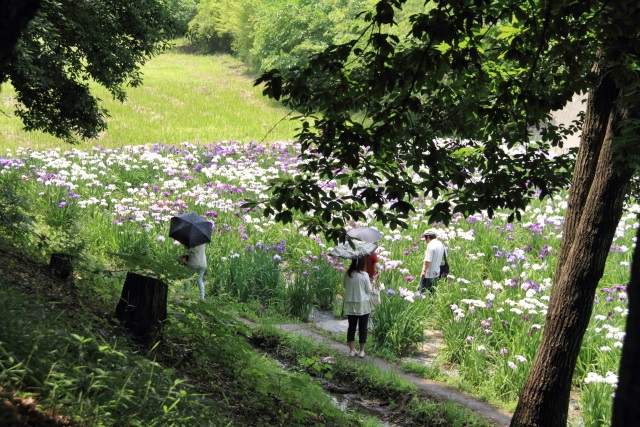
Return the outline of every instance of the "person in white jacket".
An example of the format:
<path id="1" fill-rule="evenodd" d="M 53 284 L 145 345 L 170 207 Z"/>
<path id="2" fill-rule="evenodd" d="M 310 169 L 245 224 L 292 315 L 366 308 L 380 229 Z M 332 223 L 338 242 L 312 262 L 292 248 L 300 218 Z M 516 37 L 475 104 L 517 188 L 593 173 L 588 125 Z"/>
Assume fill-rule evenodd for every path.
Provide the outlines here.
<path id="1" fill-rule="evenodd" d="M 421 279 L 419 287 L 419 291 L 424 294 L 428 291 L 432 291 L 434 290 L 440 276 L 440 268 L 446 253 L 446 249 L 442 242 L 437 237 L 437 233 L 436 229 L 432 228 L 425 231 L 423 235 L 427 245 L 425 252 L 421 274 Z"/>
<path id="2" fill-rule="evenodd" d="M 203 278 L 207 265 L 207 261 L 205 251 L 205 244 L 202 244 L 189 249 L 186 254 L 178 258 L 178 261 L 183 263 L 194 272 L 197 273 L 197 283 L 200 291 L 199 300 L 204 302 L 205 296 L 205 290 Z M 186 282 L 184 286 L 185 293 L 188 293 L 190 289 L 190 283 Z"/>
<path id="3" fill-rule="evenodd" d="M 365 356 L 365 346 L 367 338 L 367 333 L 368 321 L 371 310 L 370 296 L 372 289 L 368 273 L 365 270 L 365 263 L 364 258 L 352 259 L 351 265 L 345 273 L 343 280 L 343 285 L 345 289 L 344 306 L 344 311 L 348 319 L 347 341 L 349 348 L 349 354 L 352 358 L 357 355 L 363 359 Z M 357 328 L 359 335 L 359 351 L 355 351 L 355 334 Z"/>

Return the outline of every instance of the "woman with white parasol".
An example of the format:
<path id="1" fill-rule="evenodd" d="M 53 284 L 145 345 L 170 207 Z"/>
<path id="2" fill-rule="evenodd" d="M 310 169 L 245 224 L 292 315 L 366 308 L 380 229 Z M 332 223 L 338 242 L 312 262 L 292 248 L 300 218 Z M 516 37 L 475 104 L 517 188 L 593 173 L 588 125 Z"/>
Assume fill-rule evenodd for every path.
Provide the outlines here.
<path id="1" fill-rule="evenodd" d="M 347 316 L 348 321 L 347 340 L 349 348 L 349 354 L 352 358 L 357 355 L 361 358 L 365 358 L 365 348 L 367 337 L 369 316 L 373 307 L 371 301 L 372 285 L 369 275 L 366 271 L 365 257 L 373 253 L 377 246 L 371 242 L 352 241 L 340 244 L 330 252 L 330 255 L 341 258 L 352 259 L 351 263 L 343 278 L 343 285 L 345 290 L 344 301 L 344 312 Z M 359 351 L 355 350 L 355 335 L 357 329 L 359 336 Z"/>
<path id="2" fill-rule="evenodd" d="M 361 358 L 365 357 L 365 345 L 367 340 L 368 324 L 369 316 L 372 310 L 372 306 L 370 297 L 372 289 L 369 276 L 365 270 L 365 265 L 364 258 L 357 258 L 352 260 L 351 264 L 345 274 L 343 280 L 343 285 L 345 290 L 344 303 L 344 312 L 347 316 L 348 321 L 347 340 L 351 357 L 358 355 Z M 359 351 L 355 351 L 355 338 L 356 328 L 359 333 Z"/>

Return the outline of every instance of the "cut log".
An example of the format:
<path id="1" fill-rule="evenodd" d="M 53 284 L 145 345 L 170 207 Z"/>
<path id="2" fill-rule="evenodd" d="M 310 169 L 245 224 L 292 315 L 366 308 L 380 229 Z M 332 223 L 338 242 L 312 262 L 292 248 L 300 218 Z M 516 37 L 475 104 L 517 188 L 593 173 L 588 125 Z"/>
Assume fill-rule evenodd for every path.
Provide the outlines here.
<path id="1" fill-rule="evenodd" d="M 50 259 L 49 268 L 54 275 L 55 276 L 65 281 L 69 280 L 73 275 L 73 268 L 72 261 L 73 257 L 71 255 L 63 253 L 53 253 Z"/>
<path id="2" fill-rule="evenodd" d="M 161 331 L 163 324 L 167 317 L 167 305 L 168 285 L 158 279 L 129 272 L 126 277 L 120 300 L 116 308 L 116 318 L 121 321 L 124 327 L 130 331 L 136 339 L 145 345 L 149 345 L 156 341 Z"/>

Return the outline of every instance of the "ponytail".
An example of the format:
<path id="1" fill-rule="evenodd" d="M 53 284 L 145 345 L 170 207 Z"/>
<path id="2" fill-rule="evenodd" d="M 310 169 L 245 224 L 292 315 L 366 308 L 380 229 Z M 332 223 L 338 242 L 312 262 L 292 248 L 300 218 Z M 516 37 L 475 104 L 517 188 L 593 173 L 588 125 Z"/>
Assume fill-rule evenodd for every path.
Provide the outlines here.
<path id="1" fill-rule="evenodd" d="M 351 263 L 347 271 L 347 275 L 348 274 L 350 278 L 354 272 L 359 272 L 364 271 L 365 267 L 365 265 L 364 258 L 355 258 L 357 259 L 352 259 Z"/>

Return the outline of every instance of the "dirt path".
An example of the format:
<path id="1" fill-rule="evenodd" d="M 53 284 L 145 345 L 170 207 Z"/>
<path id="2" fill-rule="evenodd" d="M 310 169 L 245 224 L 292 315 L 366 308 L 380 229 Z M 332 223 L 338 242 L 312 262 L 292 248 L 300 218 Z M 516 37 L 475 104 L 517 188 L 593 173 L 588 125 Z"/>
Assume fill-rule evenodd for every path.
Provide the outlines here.
<path id="1" fill-rule="evenodd" d="M 374 364 L 384 371 L 392 372 L 405 381 L 413 383 L 427 395 L 437 401 L 446 402 L 454 402 L 471 410 L 481 415 L 497 426 L 504 427 L 509 426 L 511 418 L 510 414 L 496 407 L 473 396 L 464 393 L 452 387 L 432 381 L 423 379 L 411 374 L 404 372 L 396 365 L 374 356 L 367 355 L 362 362 Z M 347 354 L 347 348 L 345 343 L 336 341 L 327 337 L 315 330 L 316 328 L 335 333 L 346 333 L 346 320 L 337 320 L 321 315 L 311 324 L 300 324 L 278 325 L 279 328 L 290 333 L 302 335 L 322 344 Z M 427 351 L 413 361 L 421 360 L 426 363 L 435 356 Z M 436 352 L 437 343 L 427 343 Z"/>

